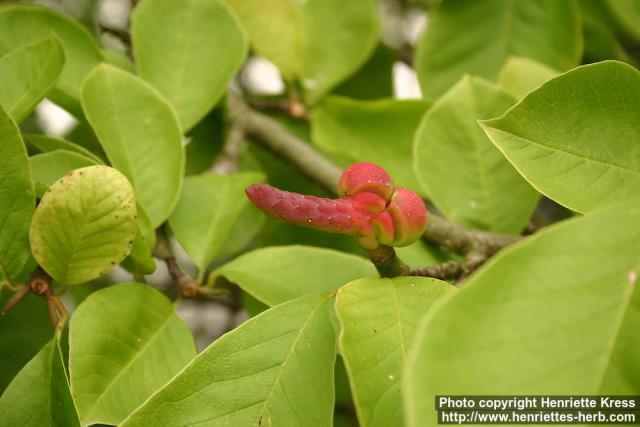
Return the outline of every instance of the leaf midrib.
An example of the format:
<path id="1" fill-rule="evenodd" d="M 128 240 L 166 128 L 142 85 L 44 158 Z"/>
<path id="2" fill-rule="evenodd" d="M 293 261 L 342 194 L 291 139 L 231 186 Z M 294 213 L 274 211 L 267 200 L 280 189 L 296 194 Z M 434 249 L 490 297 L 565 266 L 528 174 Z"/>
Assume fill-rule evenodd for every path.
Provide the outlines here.
<path id="1" fill-rule="evenodd" d="M 632 306 L 632 303 L 635 292 L 639 291 L 636 284 L 633 284 L 625 286 L 625 293 L 623 302 L 619 317 L 615 325 L 614 333 L 612 336 L 611 342 L 607 345 L 607 349 L 601 377 L 597 384 L 599 392 L 602 392 L 603 385 L 610 367 L 612 364 L 612 360 L 618 340 L 618 338 L 624 326 L 627 314 Z"/>
<path id="2" fill-rule="evenodd" d="M 626 172 L 636 175 L 640 176 L 640 172 L 618 164 L 616 163 L 610 163 L 606 161 L 586 156 L 585 154 L 576 153 L 566 149 L 556 147 L 522 136 L 516 134 L 499 128 L 493 127 L 489 125 L 491 128 L 515 137 L 522 140 L 530 143 L 550 150 L 556 152 L 563 153 L 589 161 L 600 164 L 609 167 L 620 169 Z"/>
<path id="3" fill-rule="evenodd" d="M 109 382 L 102 392 L 97 400 L 87 409 L 86 414 L 83 418 L 83 425 L 88 425 L 94 423 L 111 422 L 108 420 L 102 420 L 98 419 L 94 420 L 89 419 L 93 414 L 94 411 L 103 400 L 108 393 L 117 381 L 124 373 L 129 371 L 129 369 L 159 336 L 162 331 L 166 328 L 173 316 L 173 312 L 168 312 L 167 316 L 159 326 L 148 338 L 146 342 L 125 364 L 120 370 Z"/>
<path id="4" fill-rule="evenodd" d="M 322 299 L 320 303 L 315 308 L 309 312 L 307 318 L 296 335 L 289 351 L 281 363 L 280 368 L 277 373 L 270 391 L 265 399 L 259 414 L 260 417 L 264 416 L 268 405 L 273 396 L 276 387 L 280 382 L 286 367 L 290 365 L 288 362 L 294 352 L 308 325 L 315 316 L 317 311 L 327 302 L 327 299 Z M 291 404 L 289 404 L 292 409 Z"/>

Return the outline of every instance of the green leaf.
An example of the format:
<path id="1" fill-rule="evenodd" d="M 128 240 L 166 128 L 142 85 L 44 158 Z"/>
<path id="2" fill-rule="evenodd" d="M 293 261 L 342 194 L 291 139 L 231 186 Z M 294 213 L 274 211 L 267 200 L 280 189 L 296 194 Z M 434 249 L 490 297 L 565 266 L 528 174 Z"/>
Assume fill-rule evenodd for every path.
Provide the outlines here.
<path id="1" fill-rule="evenodd" d="M 106 62 L 119 68 L 123 70 L 131 73 L 135 73 L 136 71 L 135 67 L 132 61 L 126 54 L 122 53 L 112 50 L 107 49 L 103 49 L 101 52 Z"/>
<path id="2" fill-rule="evenodd" d="M 608 61 L 579 67 L 547 82 L 508 111 L 501 118 L 483 122 L 484 131 L 520 173 L 539 191 L 560 204 L 579 212 L 586 212 L 615 200 L 626 198 L 640 192 L 640 121 L 636 112 L 640 107 L 640 74 L 636 69 L 620 62 Z"/>
<path id="3" fill-rule="evenodd" d="M 51 338 L 53 334 L 48 314 L 46 299 L 29 293 L 12 311 L 0 316 L 0 356 L 0 395 L 13 378 L 24 366 Z M 4 287 L 0 292 L 0 307 L 4 307 L 8 299 L 15 294 Z"/>
<path id="4" fill-rule="evenodd" d="M 0 412 L 2 416 L 2 424 L 8 426 L 38 427 L 51 425 L 56 426 L 80 426 L 75 406 L 69 390 L 69 385 L 59 345 L 56 341 L 49 341 L 40 351 L 18 374 L 0 398 Z"/>
<path id="5" fill-rule="evenodd" d="M 230 12 L 224 2 L 217 0 L 144 0 L 135 8 L 132 19 L 133 50 L 139 75 L 156 87 L 174 106 L 184 130 L 188 130 L 205 116 L 222 96 L 229 82 L 245 59 L 248 48 L 248 42 L 236 19 Z"/>
<path id="6" fill-rule="evenodd" d="M 51 35 L 45 39 L 18 49 L 13 50 L 0 58 L 0 96 L 0 103 L 14 120 L 19 123 L 23 121 L 43 98 L 55 83 L 64 65 L 65 59 L 62 47 L 55 37 Z"/>
<path id="7" fill-rule="evenodd" d="M 132 243 L 136 230 L 136 217 L 135 198 L 131 185 L 121 173 L 107 166 L 92 166 L 72 171 L 54 183 L 42 198 L 33 217 L 29 237 L 33 255 L 43 269 L 62 285 L 70 285 L 89 281 L 103 274 L 124 259 Z"/>
<path id="8" fill-rule="evenodd" d="M 372 0 L 351 0 L 347 2 L 336 0 L 308 0 L 300 3 L 288 0 L 277 0 L 266 2 L 262 0 L 228 0 L 228 4 L 233 8 L 249 35 L 254 49 L 276 65 L 287 80 L 299 79 L 307 103 L 313 104 L 339 83 L 348 77 L 364 64 L 375 48 L 378 40 L 378 27 L 376 3 Z"/>
<path id="9" fill-rule="evenodd" d="M 217 107 L 194 127 L 189 132 L 186 136 L 188 142 L 185 148 L 185 174 L 190 175 L 204 172 L 211 166 L 223 147 L 225 139 L 225 114 L 224 103 L 220 102 Z"/>
<path id="10" fill-rule="evenodd" d="M 306 295 L 327 291 L 332 291 L 353 280 L 365 277 L 373 278 L 378 277 L 377 271 L 371 262 L 360 257 L 332 250 L 306 246 L 294 246 L 269 247 L 257 249 L 241 256 L 224 265 L 213 272 L 210 277 L 210 284 L 216 276 L 224 276 L 261 301 L 269 305 L 274 305 Z"/>
<path id="11" fill-rule="evenodd" d="M 548 66 L 531 59 L 522 57 L 513 56 L 508 58 L 500 72 L 498 79 L 498 83 L 509 92 L 515 95 L 520 99 L 546 81 L 560 74 Z"/>
<path id="12" fill-rule="evenodd" d="M 64 150 L 55 150 L 50 152 L 36 155 L 29 158 L 29 165 L 32 172 L 32 177 L 35 187 L 36 195 L 41 198 L 50 186 L 59 179 L 73 170 L 97 164 L 91 159 L 72 151 Z"/>
<path id="13" fill-rule="evenodd" d="M 394 248 L 399 258 L 410 267 L 416 269 L 432 266 L 446 261 L 450 259 L 447 253 L 443 251 L 434 245 L 427 243 L 424 239 L 420 239 L 408 246 Z"/>
<path id="14" fill-rule="evenodd" d="M 212 426 L 288 426 L 292 425 L 325 427 L 331 425 L 334 402 L 334 386 L 335 338 L 330 317 L 333 300 L 325 295 L 314 295 L 288 302 L 268 310 L 221 337 L 197 357 L 177 376 L 120 425 L 124 426 L 192 425 L 200 423 Z"/>
<path id="15" fill-rule="evenodd" d="M 28 232 L 35 205 L 34 191 L 26 150 L 16 125 L 6 112 L 0 106 L 0 248 L 0 268 L 9 279 L 17 276 L 30 255 L 28 240 Z"/>
<path id="16" fill-rule="evenodd" d="M 156 270 L 156 264 L 153 253 L 156 243 L 156 239 L 155 230 L 152 226 L 148 217 L 142 206 L 136 204 L 138 214 L 137 219 L 137 226 L 136 235 L 129 254 L 121 264 L 122 267 L 134 274 L 150 274 Z"/>
<path id="17" fill-rule="evenodd" d="M 238 217 L 231 230 L 220 247 L 217 255 L 220 257 L 236 255 L 250 245 L 264 226 L 266 221 L 266 217 L 262 211 L 252 204 L 247 204 Z"/>
<path id="18" fill-rule="evenodd" d="M 538 198 L 538 194 L 517 172 L 491 143 L 478 124 L 476 120 L 498 116 L 516 101 L 514 97 L 495 85 L 478 78 L 466 76 L 439 99 L 424 117 L 416 134 L 414 164 L 417 175 L 433 202 L 449 219 L 464 225 L 492 231 L 519 234 L 526 225 Z"/>
<path id="19" fill-rule="evenodd" d="M 0 54 L 5 54 L 14 49 L 39 41 L 48 36 L 53 32 L 64 49 L 65 63 L 56 85 L 56 90 L 49 95 L 55 102 L 68 108 L 74 113 L 78 113 L 77 102 L 80 95 L 80 86 L 86 75 L 103 59 L 96 42 L 90 33 L 81 25 L 77 22 L 48 8 L 33 5 L 19 4 L 5 4 L 0 7 Z"/>
<path id="20" fill-rule="evenodd" d="M 406 166 L 411 163 L 413 137 L 420 120 L 431 104 L 423 101 L 401 101 L 389 99 L 372 101 L 359 101 L 338 97 L 327 97 L 314 112 L 312 126 L 313 134 L 312 139 L 317 146 L 335 155 L 344 157 L 351 162 L 367 161 L 380 165 L 390 173 L 396 184 L 416 190 L 420 189 L 412 168 Z"/>
<path id="21" fill-rule="evenodd" d="M 437 420 L 433 402 L 435 395 L 481 395 L 485 394 L 534 395 L 631 395 L 640 393 L 640 342 L 637 337 L 640 320 L 640 292 L 636 282 L 640 259 L 640 227 L 640 200 L 636 199 L 630 203 L 614 205 L 585 217 L 569 220 L 549 228 L 500 253 L 475 274 L 448 302 L 427 318 L 417 333 L 415 351 L 410 357 L 404 390 L 410 426 L 436 425 Z"/>
<path id="22" fill-rule="evenodd" d="M 415 332 L 420 319 L 425 313 L 429 313 L 432 306 L 439 298 L 444 297 L 455 290 L 453 286 L 435 279 L 412 277 L 400 277 L 392 279 L 361 279 L 350 283 L 339 290 L 336 299 L 336 310 L 342 326 L 339 343 L 349 377 L 361 427 L 378 426 L 383 427 L 404 426 L 403 418 L 401 387 L 404 367 L 409 353 L 413 347 Z"/>
<path id="23" fill-rule="evenodd" d="M 189 329 L 177 315 L 170 301 L 159 292 L 146 285 L 136 284 L 118 284 L 93 293 L 81 304 L 71 318 L 69 337 L 69 366 L 72 390 L 83 425 L 98 424 L 118 424 L 155 391 L 166 383 L 195 357 L 195 345 Z"/>
<path id="24" fill-rule="evenodd" d="M 393 95 L 393 83 L 392 79 L 393 71 L 393 66 L 396 59 L 396 55 L 394 51 L 382 43 L 379 43 L 369 59 L 359 70 L 348 79 L 342 82 L 332 93 L 350 98 L 366 100 L 370 100 L 382 98 L 391 98 Z"/>
<path id="25" fill-rule="evenodd" d="M 46 135 L 28 134 L 24 134 L 23 138 L 30 148 L 34 148 L 40 152 L 45 153 L 60 150 L 70 151 L 92 160 L 96 164 L 102 164 L 103 162 L 98 156 L 82 146 L 75 143 L 63 139 L 59 139 Z"/>
<path id="26" fill-rule="evenodd" d="M 576 1 L 536 0 L 523 1 L 513 0 L 479 0 L 471 2 L 463 0 L 444 0 L 429 17 L 429 24 L 420 42 L 415 60 L 418 78 L 425 98 L 436 99 L 467 72 L 494 81 L 507 57 L 514 55 L 527 57 L 548 65 L 553 68 L 564 71 L 578 64 L 582 53 L 582 39 L 579 12 Z"/>
<path id="27" fill-rule="evenodd" d="M 239 173 L 231 175 L 223 175 L 205 174 L 186 178 L 177 204 L 169 220 L 170 227 L 176 237 L 189 256 L 200 270 L 204 270 L 216 255 L 248 202 L 247 198 L 244 193 L 245 188 L 254 183 L 264 180 L 264 175 L 256 173 Z"/>
<path id="28" fill-rule="evenodd" d="M 625 61 L 630 61 L 629 56 L 625 50 L 618 36 L 619 25 L 616 24 L 615 19 L 612 15 L 608 2 L 600 0 L 580 0 L 579 3 L 583 29 L 584 47 L 584 52 L 583 63 L 589 63 L 596 62 L 608 59 L 613 59 Z"/>
<path id="29" fill-rule="evenodd" d="M 184 167 L 184 153 L 180 128 L 174 113 L 165 100 L 151 87 L 135 76 L 109 65 L 100 65 L 88 76 L 82 88 L 82 105 L 86 115 L 97 135 L 112 165 L 126 175 L 135 189 L 138 200 L 148 214 L 154 228 L 160 225 L 168 218 L 179 195 Z"/>
<path id="30" fill-rule="evenodd" d="M 640 41 L 640 30 L 638 27 L 638 20 L 640 20 L 640 7 L 637 2 L 630 0 L 604 0 L 618 25 L 616 29 L 625 39 L 630 39 L 635 42 Z"/>

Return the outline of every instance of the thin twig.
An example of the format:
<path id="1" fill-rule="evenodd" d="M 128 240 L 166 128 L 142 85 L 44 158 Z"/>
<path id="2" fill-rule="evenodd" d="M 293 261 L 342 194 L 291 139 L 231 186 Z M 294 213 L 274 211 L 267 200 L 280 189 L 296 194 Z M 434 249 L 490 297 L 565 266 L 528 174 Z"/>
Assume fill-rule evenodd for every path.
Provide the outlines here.
<path id="1" fill-rule="evenodd" d="M 154 249 L 154 256 L 164 261 L 170 275 L 174 281 L 179 287 L 182 296 L 191 298 L 199 295 L 206 296 L 213 296 L 226 294 L 225 290 L 202 286 L 188 274 L 184 272 L 178 263 L 164 229 L 160 228 L 156 234 L 156 246 Z"/>
<path id="2" fill-rule="evenodd" d="M 210 171 L 216 174 L 229 174 L 238 171 L 238 163 L 244 140 L 244 131 L 239 127 L 233 124 L 232 124 L 228 130 L 224 145 L 220 154 L 210 169 Z"/>
<path id="3" fill-rule="evenodd" d="M 273 152 L 297 167 L 302 173 L 333 193 L 337 193 L 337 185 L 341 172 L 340 168 L 312 148 L 309 144 L 292 134 L 278 122 L 267 116 L 252 109 L 241 99 L 233 93 L 229 93 L 228 100 L 229 114 L 232 121 L 244 130 L 246 134 Z M 451 222 L 434 213 L 430 213 L 427 226 L 423 236 L 427 240 L 437 244 L 444 249 L 464 255 L 472 253 L 482 254 L 486 257 L 490 257 L 502 248 L 520 240 L 521 236 L 510 235 L 473 230 Z"/>
<path id="4" fill-rule="evenodd" d="M 443 280 L 457 279 L 464 273 L 464 267 L 462 263 L 458 261 L 446 261 L 446 262 L 425 268 L 410 270 L 409 275 L 414 276 L 428 277 Z"/>

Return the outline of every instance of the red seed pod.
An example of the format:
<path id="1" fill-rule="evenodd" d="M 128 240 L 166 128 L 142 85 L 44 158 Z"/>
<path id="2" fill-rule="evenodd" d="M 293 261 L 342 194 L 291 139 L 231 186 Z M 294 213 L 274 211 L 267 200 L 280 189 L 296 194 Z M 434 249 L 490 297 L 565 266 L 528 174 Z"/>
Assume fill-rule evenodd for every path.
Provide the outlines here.
<path id="1" fill-rule="evenodd" d="M 365 211 L 372 213 L 376 213 L 383 212 L 386 208 L 386 200 L 380 196 L 376 194 L 369 192 L 361 192 L 349 197 L 345 198 L 353 201 L 361 206 Z"/>
<path id="2" fill-rule="evenodd" d="M 387 202 L 390 198 L 394 189 L 392 180 L 388 173 L 382 168 L 374 164 L 362 162 L 353 164 L 346 168 L 341 175 L 339 182 L 339 195 L 342 197 L 355 195 L 362 192 L 368 192 L 376 194 L 380 196 Z"/>
<path id="3" fill-rule="evenodd" d="M 427 220 L 427 210 L 420 196 L 408 189 L 404 188 L 398 188 L 394 193 L 387 209 L 392 218 L 395 232 L 392 246 L 405 246 L 410 244 L 420 238 L 426 228 Z"/>
<path id="4" fill-rule="evenodd" d="M 244 191 L 253 203 L 267 214 L 275 218 L 328 232 L 351 234 L 358 234 L 369 227 L 369 213 L 359 204 L 347 199 L 331 199 L 299 194 L 281 190 L 265 184 L 253 184 Z"/>

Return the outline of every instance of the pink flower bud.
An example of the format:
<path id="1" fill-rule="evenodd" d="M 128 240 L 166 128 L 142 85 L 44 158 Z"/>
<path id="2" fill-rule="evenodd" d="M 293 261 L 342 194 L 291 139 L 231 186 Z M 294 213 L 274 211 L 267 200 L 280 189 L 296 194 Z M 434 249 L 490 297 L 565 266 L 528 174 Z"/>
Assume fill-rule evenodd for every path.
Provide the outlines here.
<path id="1" fill-rule="evenodd" d="M 389 200 L 393 192 L 393 183 L 391 178 L 385 170 L 375 164 L 369 163 L 355 163 L 346 168 L 341 175 L 339 182 L 339 194 L 341 197 L 354 195 L 363 192 L 368 192 L 376 194 L 382 197 L 385 201 Z"/>
<path id="2" fill-rule="evenodd" d="M 394 238 L 392 246 L 405 246 L 410 244 L 417 240 L 423 233 L 426 227 L 427 221 L 427 210 L 421 198 L 414 192 L 405 188 L 398 188 L 394 193 L 387 209 L 392 218 L 395 232 Z"/>
<path id="3" fill-rule="evenodd" d="M 334 199 L 322 198 L 280 190 L 266 184 L 253 184 L 244 191 L 253 203 L 267 214 L 277 219 L 284 220 L 304 226 L 318 229 L 322 231 L 349 234 L 356 234 L 361 230 L 369 227 L 369 214 L 358 204 L 348 199 Z"/>
<path id="4" fill-rule="evenodd" d="M 357 163 L 346 169 L 340 179 L 340 191 L 343 196 L 337 199 L 322 198 L 279 190 L 266 184 L 254 184 L 246 189 L 246 194 L 255 205 L 272 217 L 328 232 L 357 235 L 361 244 L 368 249 L 374 249 L 381 245 L 392 246 L 404 246 L 412 243 L 422 235 L 426 226 L 427 214 L 426 208 L 420 197 L 412 191 L 405 188 L 394 189 L 390 176 L 381 167 L 368 163 Z"/>

